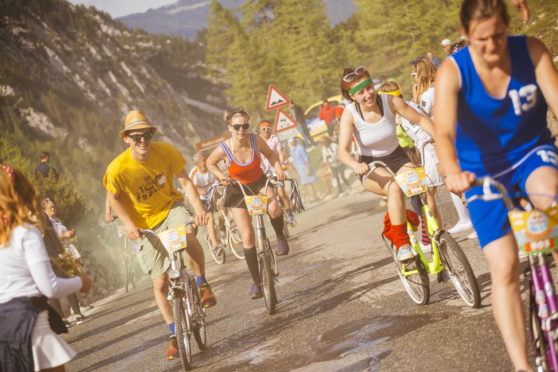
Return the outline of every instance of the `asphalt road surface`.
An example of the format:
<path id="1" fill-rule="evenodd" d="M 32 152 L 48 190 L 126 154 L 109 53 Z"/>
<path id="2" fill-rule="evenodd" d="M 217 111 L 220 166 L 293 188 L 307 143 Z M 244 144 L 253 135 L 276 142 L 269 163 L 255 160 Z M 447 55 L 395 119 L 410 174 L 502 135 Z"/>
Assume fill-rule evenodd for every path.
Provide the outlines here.
<path id="1" fill-rule="evenodd" d="M 431 301 L 427 306 L 416 306 L 407 295 L 396 273 L 394 264 L 380 237 L 385 210 L 370 193 L 357 192 L 350 195 L 321 203 L 296 216 L 298 222 L 290 240 L 291 254 L 279 258 L 278 306 L 275 316 L 266 315 L 263 299 L 251 300 L 248 295 L 251 283 L 245 262 L 228 255 L 225 265 L 216 265 L 207 254 L 207 276 L 216 294 L 218 302 L 207 314 L 208 350 L 201 353 L 193 340 L 193 366 L 196 371 L 395 371 L 513 371 L 492 316 L 490 302 L 490 281 L 486 263 L 475 240 L 467 239 L 468 231 L 455 235 L 469 258 L 481 288 L 482 305 L 480 309 L 471 309 L 464 304 L 451 284 L 438 282 L 431 276 Z M 151 282 L 143 276 L 137 289 L 127 293 L 122 290 L 98 302 L 87 314 L 91 320 L 71 328 L 65 338 L 79 354 L 67 366 L 67 371 L 181 371 L 180 360 L 167 361 L 165 355 L 168 342 L 168 329 L 158 311 L 152 295 Z M 447 192 L 439 192 L 439 200 L 446 227 L 455 224 L 456 215 Z"/>

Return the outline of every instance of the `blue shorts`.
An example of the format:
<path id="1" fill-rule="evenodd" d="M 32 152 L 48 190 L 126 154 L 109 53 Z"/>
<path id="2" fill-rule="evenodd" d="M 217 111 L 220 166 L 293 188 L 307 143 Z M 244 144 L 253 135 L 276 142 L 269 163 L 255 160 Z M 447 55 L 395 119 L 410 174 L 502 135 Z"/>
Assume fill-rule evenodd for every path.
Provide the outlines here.
<path id="1" fill-rule="evenodd" d="M 508 217 L 508 211 L 502 200 L 487 201 L 479 200 L 475 200 L 468 204 L 468 208 L 472 222 L 477 233 L 481 248 L 494 241 L 506 235 L 511 231 L 511 227 Z M 520 191 L 525 194 L 527 189 L 525 187 L 527 179 L 531 173 L 539 167 L 548 166 L 558 170 L 558 166 L 557 162 L 558 156 L 556 147 L 553 145 L 543 145 L 535 148 L 511 168 L 497 174 L 491 175 L 491 177 L 502 183 L 506 188 L 510 194 Z M 483 193 L 482 186 L 472 188 L 465 193 L 466 198 Z"/>

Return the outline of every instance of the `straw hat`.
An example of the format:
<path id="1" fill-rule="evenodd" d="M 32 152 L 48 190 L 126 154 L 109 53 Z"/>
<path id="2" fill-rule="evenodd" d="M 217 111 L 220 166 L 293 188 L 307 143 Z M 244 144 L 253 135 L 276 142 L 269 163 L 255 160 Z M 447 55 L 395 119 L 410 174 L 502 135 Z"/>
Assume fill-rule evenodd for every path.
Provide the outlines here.
<path id="1" fill-rule="evenodd" d="M 120 133 L 120 138 L 124 140 L 125 134 L 127 131 L 147 128 L 151 128 L 153 134 L 157 131 L 156 127 L 152 126 L 148 118 L 142 111 L 138 110 L 134 110 L 129 112 L 126 116 L 125 121 L 125 128 Z"/>

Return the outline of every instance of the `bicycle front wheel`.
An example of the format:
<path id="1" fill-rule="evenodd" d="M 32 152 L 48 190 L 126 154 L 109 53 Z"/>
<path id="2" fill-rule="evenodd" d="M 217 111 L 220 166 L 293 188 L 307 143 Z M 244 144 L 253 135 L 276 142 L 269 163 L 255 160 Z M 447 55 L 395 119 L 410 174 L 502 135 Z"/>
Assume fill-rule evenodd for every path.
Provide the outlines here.
<path id="1" fill-rule="evenodd" d="M 396 258 L 396 250 L 394 245 L 389 241 L 384 238 L 384 242 L 390 253 L 394 261 L 398 275 L 406 291 L 412 300 L 414 302 L 419 305 L 425 305 L 429 303 L 430 294 L 428 274 L 419 256 L 416 256 L 414 260 L 401 264 Z M 406 272 L 417 271 L 415 274 L 405 275 L 402 271 Z"/>
<path id="2" fill-rule="evenodd" d="M 442 263 L 445 269 L 448 273 L 457 291 L 466 304 L 474 308 L 478 308 L 481 302 L 479 286 L 473 271 L 467 258 L 459 245 L 449 233 L 445 232 L 440 237 L 438 247 Z"/>
<path id="3" fill-rule="evenodd" d="M 200 350 L 207 350 L 206 336 L 205 313 L 205 309 L 201 304 L 200 298 L 199 291 L 194 280 L 190 281 L 190 290 L 192 293 L 192 303 L 194 311 L 195 317 L 192 326 L 194 337 L 197 343 Z"/>
<path id="4" fill-rule="evenodd" d="M 189 326 L 188 325 L 189 315 L 186 313 L 183 295 L 176 294 L 173 305 L 173 310 L 175 325 L 175 331 L 178 348 L 178 353 L 184 370 L 191 370 L 191 350 Z"/>
<path id="5" fill-rule="evenodd" d="M 234 229 L 231 229 L 227 235 L 227 242 L 230 249 L 236 258 L 240 259 L 244 259 L 244 249 L 242 245 L 242 240 L 238 228 L 235 227 Z"/>
<path id="6" fill-rule="evenodd" d="M 221 249 L 216 252 L 215 251 L 210 239 L 209 240 L 209 235 L 206 235 L 205 239 L 209 250 L 211 254 L 212 257 L 217 264 L 222 264 L 224 263 L 226 258 L 224 249 Z"/>
<path id="7" fill-rule="evenodd" d="M 266 244 L 266 248 L 260 253 L 260 277 L 262 281 L 262 287 L 264 294 L 264 299 L 268 314 L 273 315 L 276 310 L 276 305 L 277 301 L 275 287 L 275 283 L 272 258 L 270 255 L 272 254 L 270 245 L 267 240 L 263 243 Z"/>

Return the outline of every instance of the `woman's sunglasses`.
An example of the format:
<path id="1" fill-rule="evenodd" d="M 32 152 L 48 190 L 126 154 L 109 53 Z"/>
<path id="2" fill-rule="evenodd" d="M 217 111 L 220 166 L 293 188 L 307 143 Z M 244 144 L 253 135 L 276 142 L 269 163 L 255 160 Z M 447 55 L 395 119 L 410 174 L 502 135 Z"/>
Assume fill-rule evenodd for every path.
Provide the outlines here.
<path id="1" fill-rule="evenodd" d="M 135 143 L 139 143 L 141 140 L 142 137 L 145 141 L 148 141 L 152 139 L 153 135 L 153 133 L 151 132 L 146 132 L 142 134 L 128 135 L 128 137 L 132 138 L 132 139 Z"/>
<path id="2" fill-rule="evenodd" d="M 270 127 L 263 127 L 259 129 L 262 131 L 270 131 L 273 129 Z"/>
<path id="3" fill-rule="evenodd" d="M 343 81 L 347 82 L 348 83 L 353 82 L 356 78 L 361 76 L 365 73 L 365 69 L 364 66 L 358 66 L 354 71 L 349 73 L 344 76 L 343 77 Z"/>
<path id="4" fill-rule="evenodd" d="M 248 130 L 250 126 L 250 124 L 246 123 L 244 124 L 229 124 L 237 131 L 241 129 Z"/>

